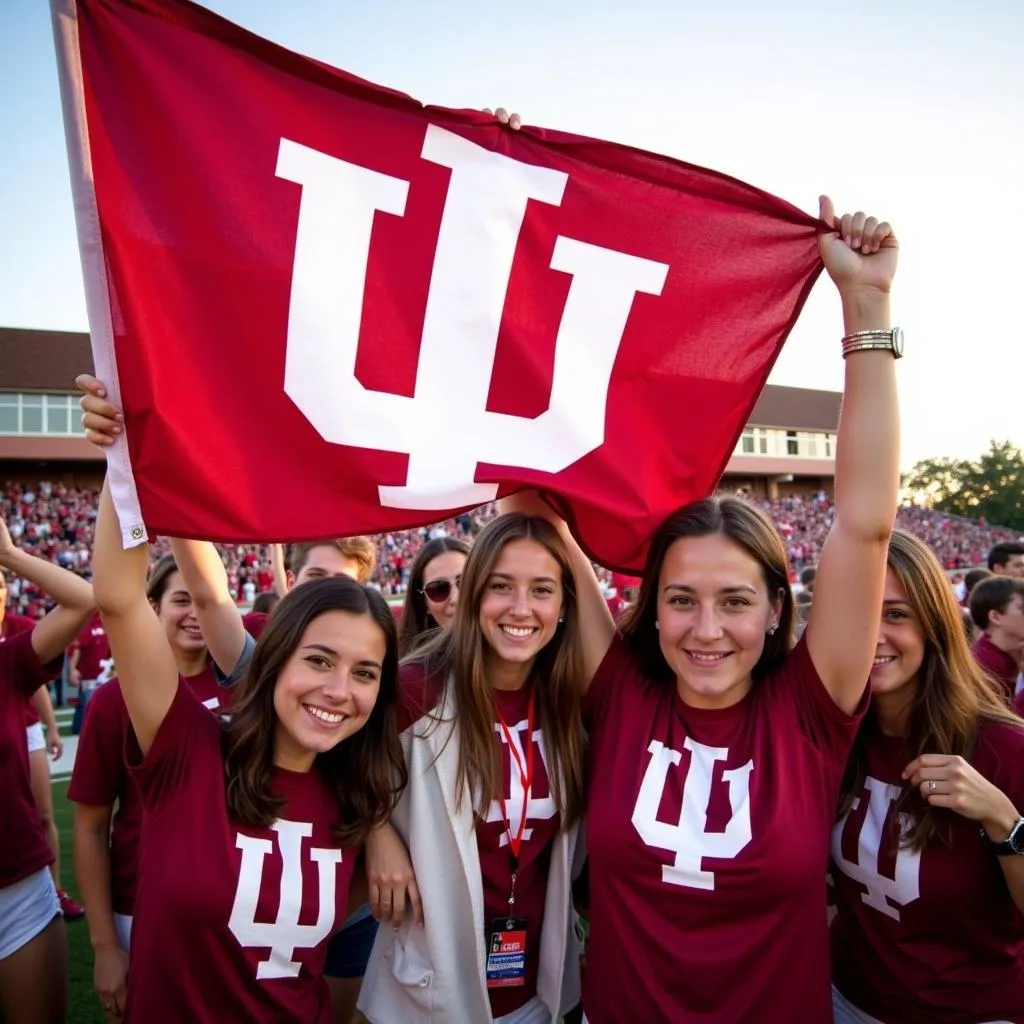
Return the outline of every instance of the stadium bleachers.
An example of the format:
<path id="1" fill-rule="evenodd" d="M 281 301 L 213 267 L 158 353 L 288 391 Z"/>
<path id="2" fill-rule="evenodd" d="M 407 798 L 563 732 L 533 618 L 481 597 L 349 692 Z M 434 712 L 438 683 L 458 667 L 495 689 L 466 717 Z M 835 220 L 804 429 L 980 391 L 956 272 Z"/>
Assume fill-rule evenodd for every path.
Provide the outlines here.
<path id="1" fill-rule="evenodd" d="M 0 503 L 0 512 L 16 542 L 28 552 L 50 558 L 64 566 L 88 574 L 98 493 L 40 481 L 34 489 L 7 482 Z M 921 508 L 905 507 L 899 512 L 898 525 L 912 532 L 930 544 L 947 570 L 965 569 L 983 563 L 989 548 L 999 541 L 1018 539 L 1015 532 Z M 417 550 L 430 538 L 441 533 L 469 538 L 497 511 L 492 505 L 454 519 L 420 529 L 382 534 L 375 538 L 378 546 L 378 564 L 375 581 L 386 595 L 401 594 Z M 784 537 L 794 571 L 816 563 L 833 515 L 833 507 L 826 495 L 789 497 L 756 503 L 770 515 Z M 272 588 L 269 548 L 257 545 L 233 545 L 220 548 L 237 598 Z M 42 615 L 46 608 L 39 594 L 22 581 L 12 580 L 8 597 L 11 610 L 29 616 Z M 154 557 L 166 551 L 166 542 L 158 542 L 153 549 Z"/>

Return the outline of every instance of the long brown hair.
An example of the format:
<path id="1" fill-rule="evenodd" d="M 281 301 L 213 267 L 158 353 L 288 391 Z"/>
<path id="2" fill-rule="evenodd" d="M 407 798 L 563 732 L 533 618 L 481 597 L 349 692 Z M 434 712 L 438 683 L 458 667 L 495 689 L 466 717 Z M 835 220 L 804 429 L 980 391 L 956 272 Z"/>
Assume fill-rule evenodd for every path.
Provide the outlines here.
<path id="1" fill-rule="evenodd" d="M 434 639 L 409 659 L 422 664 L 426 675 L 450 679 L 455 703 L 460 747 L 457 780 L 460 801 L 467 792 L 479 798 L 481 808 L 501 796 L 502 782 L 499 759 L 494 740 L 495 702 L 485 669 L 487 645 L 478 623 L 481 604 L 502 549 L 513 540 L 531 540 L 542 546 L 559 565 L 563 592 L 562 621 L 549 643 L 539 652 L 532 670 L 538 725 L 543 731 L 551 795 L 559 809 L 563 829 L 579 819 L 584 804 L 582 710 L 583 659 L 575 579 L 566 547 L 554 526 L 544 518 L 509 512 L 488 523 L 474 543 L 465 565 L 452 629 Z"/>
<path id="2" fill-rule="evenodd" d="M 662 654 L 657 631 L 657 602 L 660 573 L 669 548 L 679 539 L 720 534 L 728 538 L 745 550 L 759 564 L 771 601 L 781 597 L 781 610 L 776 631 L 766 636 L 764 648 L 752 672 L 755 683 L 782 665 L 792 646 L 795 615 L 794 600 L 789 581 L 789 566 L 782 539 L 770 519 L 756 507 L 738 498 L 712 497 L 692 502 L 676 511 L 665 520 L 652 538 L 644 568 L 638 601 L 620 620 L 619 627 L 626 645 L 636 657 L 646 678 L 660 682 L 675 681 L 675 675 Z"/>
<path id="3" fill-rule="evenodd" d="M 399 646 L 400 656 L 404 657 L 411 652 L 425 633 L 438 628 L 438 624 L 428 610 L 423 590 L 424 573 L 429 563 L 443 553 L 452 552 L 468 555 L 470 548 L 466 542 L 457 538 L 444 536 L 432 539 L 423 546 L 414 561 L 408 583 L 399 632 Z"/>
<path id="4" fill-rule="evenodd" d="M 337 797 L 339 812 L 335 835 L 341 845 L 359 845 L 370 831 L 388 819 L 408 778 L 397 731 L 398 664 L 396 631 L 392 613 L 379 593 L 344 576 L 306 582 L 283 597 L 268 620 L 238 690 L 231 717 L 225 731 L 225 765 L 228 809 L 233 818 L 251 825 L 268 826 L 279 816 L 284 800 L 271 789 L 274 740 L 277 718 L 273 700 L 278 676 L 300 643 L 308 626 L 321 615 L 334 610 L 371 617 L 385 634 L 386 646 L 377 701 L 364 727 L 330 750 L 316 755 L 313 770 L 319 772 Z"/>
<path id="5" fill-rule="evenodd" d="M 902 586 L 924 637 L 924 656 L 917 677 L 916 691 L 908 710 L 904 737 L 907 763 L 926 753 L 957 755 L 969 760 L 975 745 L 979 726 L 983 719 L 1023 727 L 1024 723 L 1003 704 L 988 676 L 972 656 L 963 626 L 962 614 L 939 562 L 926 544 L 906 531 L 894 530 L 889 543 L 888 565 Z M 921 850 L 938 841 L 948 844 L 952 839 L 952 811 L 931 806 L 915 787 L 906 787 L 897 801 L 892 819 L 895 830 L 903 820 L 912 822 L 900 840 L 904 846 Z M 867 772 L 867 750 L 876 722 L 868 720 L 857 736 L 842 782 L 839 817 L 843 818 L 862 789 Z"/>

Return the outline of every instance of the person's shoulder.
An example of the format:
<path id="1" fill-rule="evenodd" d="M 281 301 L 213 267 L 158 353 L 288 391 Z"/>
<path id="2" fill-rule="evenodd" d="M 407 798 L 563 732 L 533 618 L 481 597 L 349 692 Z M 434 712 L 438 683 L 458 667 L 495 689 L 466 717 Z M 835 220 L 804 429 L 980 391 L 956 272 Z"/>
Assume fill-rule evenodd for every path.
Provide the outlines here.
<path id="1" fill-rule="evenodd" d="M 15 631 L 11 631 L 0 637 L 0 660 L 9 664 L 23 663 L 22 659 L 34 657 L 34 650 L 32 646 L 32 628 Z"/>
<path id="2" fill-rule="evenodd" d="M 979 723 L 977 744 L 979 753 L 987 753 L 1002 758 L 1021 758 L 1021 764 L 1024 765 L 1024 722 L 1018 723 L 985 718 Z"/>
<path id="3" fill-rule="evenodd" d="M 1015 662 L 1014 658 L 995 644 L 987 633 L 982 632 L 971 647 L 972 653 L 977 661 L 987 668 L 1001 671 L 1008 665 L 1012 666 Z"/>
<path id="4" fill-rule="evenodd" d="M 647 679 L 644 669 L 643 659 L 629 638 L 616 629 L 613 634 L 607 650 L 598 671 L 603 674 L 612 673 L 618 675 L 626 673 L 633 675 L 643 680 Z"/>
<path id="5" fill-rule="evenodd" d="M 441 701 L 445 685 L 445 679 L 442 673 L 430 670 L 422 660 L 417 659 L 402 663 L 399 672 L 399 705 L 400 731 L 421 717 L 433 711 Z"/>
<path id="6" fill-rule="evenodd" d="M 244 628 L 254 639 L 258 640 L 266 626 L 269 616 L 264 612 L 253 611 L 247 613 L 242 616 L 242 620 Z"/>
<path id="7" fill-rule="evenodd" d="M 4 619 L 7 635 L 11 637 L 24 633 L 31 633 L 37 624 L 38 620 L 16 614 L 8 614 Z"/>
<path id="8" fill-rule="evenodd" d="M 634 649 L 628 638 L 616 630 L 585 694 L 583 708 L 590 730 L 598 730 L 605 721 L 614 722 L 617 715 L 610 712 L 614 705 L 621 711 L 625 705 L 644 704 L 651 700 L 659 700 L 658 694 L 663 690 L 662 681 L 654 674 L 646 673 L 643 656 Z"/>
<path id="9" fill-rule="evenodd" d="M 119 681 L 116 676 L 95 688 L 86 707 L 87 716 L 101 714 L 105 717 L 123 716 L 127 720 L 128 713 Z"/>
<path id="10" fill-rule="evenodd" d="M 9 671 L 15 671 L 38 660 L 32 646 L 32 634 L 36 621 L 20 616 L 14 617 L 8 615 L 3 624 L 4 630 L 0 636 L 0 663 L 7 665 Z"/>
<path id="11" fill-rule="evenodd" d="M 1024 811 L 1024 725 L 992 719 L 983 719 L 978 726 L 977 737 L 974 749 L 969 758 L 971 765 L 986 779 L 1006 794 L 1020 811 Z"/>
<path id="12" fill-rule="evenodd" d="M 796 641 L 786 654 L 782 661 L 767 675 L 765 682 L 784 683 L 797 680 L 801 681 L 811 679 L 820 682 L 820 677 L 808 650 L 806 630 Z"/>

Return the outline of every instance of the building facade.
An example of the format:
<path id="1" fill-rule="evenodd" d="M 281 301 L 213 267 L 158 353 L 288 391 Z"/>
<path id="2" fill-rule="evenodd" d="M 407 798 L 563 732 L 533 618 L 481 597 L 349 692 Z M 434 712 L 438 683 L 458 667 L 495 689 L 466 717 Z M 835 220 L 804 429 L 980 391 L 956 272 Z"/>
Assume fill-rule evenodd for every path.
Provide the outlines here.
<path id="1" fill-rule="evenodd" d="M 74 381 L 78 374 L 92 371 L 92 357 L 87 333 L 0 328 L 0 480 L 33 483 L 43 479 L 79 487 L 97 487 L 102 479 L 105 462 L 84 438 Z M 774 498 L 794 494 L 832 493 L 841 393 L 767 385 L 759 398 L 729 462 L 720 486 L 723 491 L 741 491 L 755 497 Z"/>
<path id="2" fill-rule="evenodd" d="M 722 490 L 741 491 L 754 497 L 773 499 L 790 495 L 824 492 L 831 496 L 834 482 L 836 441 L 842 394 L 837 392 L 767 385 L 760 396 L 736 445 L 720 486 Z"/>

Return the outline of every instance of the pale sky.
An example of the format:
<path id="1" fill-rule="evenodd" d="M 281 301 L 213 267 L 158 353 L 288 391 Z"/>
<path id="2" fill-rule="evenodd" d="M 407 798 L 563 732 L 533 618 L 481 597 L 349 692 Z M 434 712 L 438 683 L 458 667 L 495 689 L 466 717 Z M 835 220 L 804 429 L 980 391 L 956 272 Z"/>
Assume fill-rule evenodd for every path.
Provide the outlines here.
<path id="1" fill-rule="evenodd" d="M 941 0 L 861 0 L 857 4 L 804 0 L 687 2 L 683 0 L 522 0 L 513 5 L 471 0 L 208 0 L 206 6 L 275 42 L 434 104 L 462 107 L 505 106 L 522 112 L 525 122 L 630 144 L 729 173 L 815 213 L 819 192 L 830 192 L 840 210 L 864 209 L 892 221 L 901 240 L 901 265 L 894 292 L 894 318 L 905 330 L 907 356 L 900 365 L 904 468 L 921 458 L 944 455 L 975 457 L 996 437 L 1024 446 L 1024 337 L 1019 306 L 1024 287 L 1024 246 L 1014 238 L 1024 220 L 1024 5 L 1020 0 L 983 0 L 968 5 Z M 48 3 L 43 0 L 0 0 L 0 325 L 86 331 L 87 322 L 67 168 Z M 841 321 L 836 293 L 823 276 L 771 376 L 772 383 L 835 389 L 842 387 Z"/>

